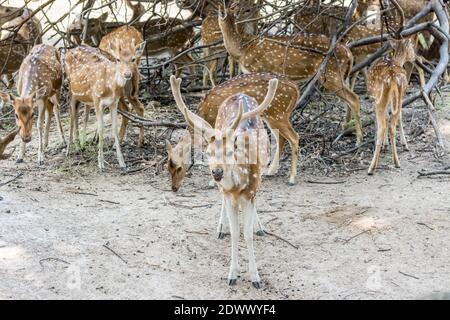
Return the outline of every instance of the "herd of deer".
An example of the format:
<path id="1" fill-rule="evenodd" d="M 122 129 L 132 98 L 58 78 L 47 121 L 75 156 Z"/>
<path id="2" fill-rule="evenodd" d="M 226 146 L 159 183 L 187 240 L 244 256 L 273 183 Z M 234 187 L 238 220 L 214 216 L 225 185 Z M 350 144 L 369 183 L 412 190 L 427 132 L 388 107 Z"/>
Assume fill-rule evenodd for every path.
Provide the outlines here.
<path id="1" fill-rule="evenodd" d="M 225 7 L 210 0 L 179 0 L 178 4 L 184 8 L 190 8 L 194 16 L 203 19 L 201 38 L 204 44 L 218 44 L 204 49 L 206 57 L 225 49 L 229 56 L 230 80 L 213 87 L 194 113 L 187 108 L 181 93 L 180 69 L 169 79 L 176 104 L 189 126 L 175 148 L 167 141 L 168 169 L 172 179 L 172 191 L 178 191 L 186 174 L 191 156 L 191 146 L 195 139 L 200 139 L 206 147 L 211 175 L 224 196 L 218 229 L 219 238 L 223 238 L 226 216 L 229 220 L 232 248 L 228 284 L 236 284 L 238 273 L 239 209 L 243 210 L 244 236 L 248 250 L 250 279 L 256 289 L 261 286 L 253 249 L 253 226 L 257 225 L 259 235 L 264 232 L 256 212 L 256 194 L 261 183 L 262 172 L 269 161 L 268 138 L 263 122 L 273 131 L 278 130 L 276 151 L 267 173 L 275 174 L 286 140 L 290 143 L 292 159 L 288 183 L 296 183 L 299 137 L 290 123 L 290 116 L 301 96 L 295 80 L 306 80 L 315 75 L 329 49 L 331 34 L 347 12 L 346 8 L 312 3 L 300 10 L 293 24 L 302 31 L 290 36 L 256 36 L 259 16 L 255 0 L 241 0 Z M 74 141 L 79 141 L 78 108 L 82 103 L 85 107 L 85 127 L 90 107 L 94 107 L 97 120 L 98 152 L 98 168 L 104 169 L 103 149 L 104 133 L 104 108 L 109 107 L 117 158 L 121 169 L 127 168 L 120 148 L 127 130 L 127 119 L 123 119 L 118 131 L 118 108 L 128 111 L 128 102 L 141 117 L 145 109 L 138 96 L 140 79 L 139 66 L 144 50 L 155 56 L 163 52 L 174 56 L 189 46 L 195 34 L 193 27 L 184 27 L 157 39 L 154 43 L 143 36 L 165 33 L 165 26 L 179 26 L 184 21 L 172 18 L 138 21 L 145 11 L 140 3 L 134 5 L 126 1 L 134 13 L 130 24 L 121 26 L 106 22 L 106 15 L 88 20 L 89 28 L 83 38 L 88 45 L 82 44 L 80 35 L 73 31 L 82 25 L 82 18 L 72 24 L 68 33 L 78 46 L 66 50 L 63 57 L 53 46 L 41 44 L 40 25 L 29 10 L 0 6 L 0 21 L 3 27 L 21 26 L 19 32 L 6 31 L 2 36 L 0 51 L 0 74 L 9 76 L 17 70 L 17 96 L 0 92 L 1 101 L 14 107 L 18 129 L 0 141 L 0 155 L 17 133 L 22 140 L 17 162 L 23 161 L 26 143 L 30 142 L 34 107 L 38 112 L 37 124 L 39 144 L 38 165 L 44 163 L 44 150 L 47 145 L 52 114 L 54 113 L 61 139 L 65 143 L 58 104 L 63 78 L 68 80 L 70 96 L 70 131 L 67 151 L 68 155 Z M 395 130 L 399 124 L 401 143 L 407 148 L 401 117 L 402 98 L 405 94 L 417 50 L 417 37 L 399 39 L 399 31 L 392 41 L 393 55 L 379 58 L 365 73 L 368 94 L 374 98 L 377 124 L 376 147 L 368 174 L 373 174 L 377 166 L 381 148 L 386 142 L 386 126 L 395 166 L 400 166 L 396 148 Z M 319 80 L 323 86 L 348 104 L 346 123 L 355 118 L 356 144 L 361 144 L 363 135 L 360 116 L 360 100 L 353 90 L 354 80 L 350 81 L 349 77 L 353 64 L 379 48 L 375 44 L 349 49 L 347 42 L 379 34 L 382 27 L 379 17 L 382 6 L 379 0 L 360 0 L 352 22 L 367 19 L 367 24 L 356 24 L 335 47 L 333 54 Z M 393 8 L 389 11 L 392 26 L 401 31 L 405 20 L 415 15 L 427 0 L 392 0 Z M 218 59 L 210 59 L 206 66 L 203 80 L 205 87 L 210 79 L 215 86 Z M 176 65 L 188 64 L 193 73 L 192 58 L 184 54 L 175 61 Z M 317 10 L 330 12 L 335 19 L 322 19 Z M 144 144 L 144 133 L 142 128 L 139 135 L 139 145 Z M 243 75 L 234 77 L 236 62 Z"/>

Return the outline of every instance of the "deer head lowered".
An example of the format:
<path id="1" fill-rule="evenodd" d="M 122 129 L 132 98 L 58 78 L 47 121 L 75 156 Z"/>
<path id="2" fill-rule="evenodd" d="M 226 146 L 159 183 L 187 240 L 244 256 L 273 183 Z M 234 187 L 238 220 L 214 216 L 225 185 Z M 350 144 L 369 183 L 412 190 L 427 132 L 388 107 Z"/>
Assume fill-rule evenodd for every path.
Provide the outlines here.
<path id="1" fill-rule="evenodd" d="M 244 237 L 247 245 L 249 257 L 249 272 L 253 287 L 261 288 L 261 281 L 257 270 L 253 246 L 253 225 L 256 218 L 256 194 L 260 186 L 262 170 L 266 163 L 268 154 L 268 137 L 259 114 L 269 107 L 273 99 L 277 88 L 278 80 L 274 79 L 269 82 L 269 89 L 262 103 L 258 104 L 256 100 L 244 94 L 237 94 L 230 97 L 221 104 L 215 125 L 215 129 L 205 120 L 192 112 L 188 110 L 181 96 L 180 86 L 181 80 L 172 76 L 170 80 L 172 91 L 177 105 L 189 125 L 194 128 L 201 128 L 203 137 L 207 143 L 207 153 L 209 157 L 209 165 L 212 177 L 216 182 L 223 196 L 223 200 L 221 216 L 227 214 L 229 218 L 232 246 L 231 262 L 228 280 L 229 285 L 236 284 L 239 271 L 238 259 L 239 225 L 239 208 L 242 208 L 244 219 Z"/>
<path id="2" fill-rule="evenodd" d="M 64 143 L 64 137 L 60 120 L 58 104 L 62 79 L 62 69 L 58 50 L 52 46 L 42 44 L 34 47 L 29 54 L 23 61 L 19 72 L 17 84 L 17 89 L 19 96 L 11 99 L 9 94 L 5 93 L 0 93 L 0 99 L 14 106 L 17 125 L 20 129 L 19 133 L 22 140 L 20 151 L 17 158 L 17 162 L 22 162 L 25 154 L 26 143 L 31 141 L 32 133 L 33 111 L 35 107 L 38 109 L 38 118 L 37 122 L 39 145 L 38 155 L 37 159 L 38 165 L 43 165 L 44 161 L 44 149 L 48 144 L 49 133 L 52 115 L 54 111 L 57 124 L 61 139 Z M 44 130 L 44 116 L 45 118 L 45 133 Z"/>

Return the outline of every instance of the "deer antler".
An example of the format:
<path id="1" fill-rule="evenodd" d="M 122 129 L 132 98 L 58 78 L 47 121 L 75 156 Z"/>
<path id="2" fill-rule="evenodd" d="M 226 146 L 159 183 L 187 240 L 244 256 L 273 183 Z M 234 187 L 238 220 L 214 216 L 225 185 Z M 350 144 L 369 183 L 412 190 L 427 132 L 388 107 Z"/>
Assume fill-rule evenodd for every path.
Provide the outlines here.
<path id="1" fill-rule="evenodd" d="M 181 93 L 181 88 L 180 88 L 182 80 L 179 78 L 177 79 L 173 74 L 170 78 L 171 90 L 178 108 L 184 116 L 188 124 L 193 128 L 200 128 L 204 129 L 206 138 L 214 137 L 215 133 L 214 130 L 209 123 L 205 121 L 205 120 L 189 110 L 183 100 Z"/>
<path id="2" fill-rule="evenodd" d="M 271 103 L 275 95 L 278 85 L 278 79 L 274 78 L 269 81 L 268 91 L 265 98 L 261 104 L 255 109 L 245 113 L 243 113 L 243 103 L 242 99 L 239 103 L 239 112 L 233 123 L 230 127 L 230 129 L 235 130 L 239 124 L 239 123 L 257 115 L 258 115 L 267 109 Z"/>
<path id="3" fill-rule="evenodd" d="M 401 35 L 400 35 L 404 28 L 405 24 L 405 15 L 403 10 L 396 0 L 390 0 L 391 2 L 398 11 L 399 11 L 400 15 L 400 26 L 395 35 L 397 39 L 398 38 L 401 38 Z"/>

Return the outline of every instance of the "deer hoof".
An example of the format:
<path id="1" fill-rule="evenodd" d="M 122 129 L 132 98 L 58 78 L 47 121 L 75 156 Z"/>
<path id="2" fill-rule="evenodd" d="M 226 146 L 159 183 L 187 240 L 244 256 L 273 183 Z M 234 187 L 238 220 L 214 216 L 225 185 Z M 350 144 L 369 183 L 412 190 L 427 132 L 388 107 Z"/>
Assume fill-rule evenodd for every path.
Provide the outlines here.
<path id="1" fill-rule="evenodd" d="M 228 283 L 229 286 L 233 286 L 237 284 L 237 279 L 230 279 L 229 278 Z"/>
<path id="2" fill-rule="evenodd" d="M 224 239 L 225 235 L 225 233 L 221 232 L 219 232 L 217 238 L 217 239 L 221 240 Z"/>
<path id="3" fill-rule="evenodd" d="M 260 289 L 261 287 L 261 283 L 257 281 L 258 282 L 252 282 L 253 287 L 257 289 Z"/>
<path id="4" fill-rule="evenodd" d="M 265 236 L 266 234 L 264 230 L 258 230 L 256 233 L 257 236 Z"/>
<path id="5" fill-rule="evenodd" d="M 16 163 L 22 163 L 25 161 L 22 159 L 18 159 L 17 158 Z"/>
<path id="6" fill-rule="evenodd" d="M 43 166 L 44 165 L 44 161 L 42 160 L 38 160 L 37 163 L 38 166 Z"/>

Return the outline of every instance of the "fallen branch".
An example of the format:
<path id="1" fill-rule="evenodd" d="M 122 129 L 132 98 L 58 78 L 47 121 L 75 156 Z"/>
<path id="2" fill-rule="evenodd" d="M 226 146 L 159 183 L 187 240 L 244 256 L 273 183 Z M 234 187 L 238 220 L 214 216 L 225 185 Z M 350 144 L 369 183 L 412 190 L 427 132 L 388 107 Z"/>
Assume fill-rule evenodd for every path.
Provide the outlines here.
<path id="1" fill-rule="evenodd" d="M 268 230 L 264 230 L 264 233 L 267 233 L 265 234 L 270 235 L 278 239 L 283 241 L 288 244 L 292 247 L 298 250 L 299 248 L 299 247 L 293 244 L 289 241 L 283 238 L 282 237 L 275 234 L 267 231 Z"/>
<path id="2" fill-rule="evenodd" d="M 19 173 L 17 176 L 5 182 L 0 184 L 0 188 L 2 186 L 4 186 L 16 180 L 22 176 L 23 174 L 24 173 Z"/>
<path id="3" fill-rule="evenodd" d="M 160 126 L 172 128 L 186 128 L 187 126 L 186 124 L 180 123 L 174 123 L 162 121 L 154 121 L 150 120 L 120 109 L 118 109 L 118 112 L 123 116 L 132 122 L 141 126 L 152 127 Z"/>

